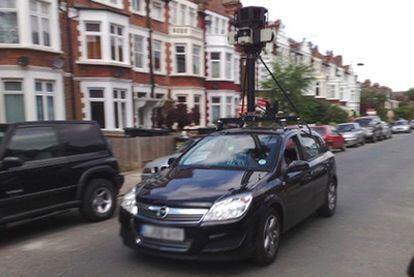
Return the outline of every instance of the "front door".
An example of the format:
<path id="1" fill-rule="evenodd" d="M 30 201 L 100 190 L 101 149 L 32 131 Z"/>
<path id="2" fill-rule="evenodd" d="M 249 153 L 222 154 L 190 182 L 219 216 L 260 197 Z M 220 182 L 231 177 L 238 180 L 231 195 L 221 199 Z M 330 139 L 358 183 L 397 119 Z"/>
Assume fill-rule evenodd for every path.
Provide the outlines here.
<path id="1" fill-rule="evenodd" d="M 64 199 L 65 184 L 61 176 L 66 164 L 66 158 L 61 155 L 61 150 L 59 141 L 55 129 L 50 126 L 28 126 L 15 129 L 5 150 L 2 158 L 13 157 L 17 158 L 23 163 L 15 167 L 0 169 L 0 188 L 1 192 L 0 205 L 0 222 L 15 219 L 29 212 L 37 212 L 41 213 L 44 208 L 60 204 Z"/>

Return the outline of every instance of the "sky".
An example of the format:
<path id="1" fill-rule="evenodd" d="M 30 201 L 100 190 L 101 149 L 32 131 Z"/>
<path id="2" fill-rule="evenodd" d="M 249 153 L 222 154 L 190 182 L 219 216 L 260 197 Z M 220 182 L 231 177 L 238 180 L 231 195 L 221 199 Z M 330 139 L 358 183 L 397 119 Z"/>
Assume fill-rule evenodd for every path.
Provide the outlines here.
<path id="1" fill-rule="evenodd" d="M 266 7 L 269 11 L 270 20 L 281 19 L 287 36 L 299 41 L 305 38 L 318 46 L 322 54 L 329 50 L 333 50 L 335 55 L 343 55 L 344 64 L 351 64 L 360 81 L 367 79 L 389 87 L 396 91 L 405 91 L 414 86 L 414 4 L 414 0 L 283 0 L 241 0 L 243 6 L 258 5 Z M 365 66 L 356 66 L 362 62 Z"/>

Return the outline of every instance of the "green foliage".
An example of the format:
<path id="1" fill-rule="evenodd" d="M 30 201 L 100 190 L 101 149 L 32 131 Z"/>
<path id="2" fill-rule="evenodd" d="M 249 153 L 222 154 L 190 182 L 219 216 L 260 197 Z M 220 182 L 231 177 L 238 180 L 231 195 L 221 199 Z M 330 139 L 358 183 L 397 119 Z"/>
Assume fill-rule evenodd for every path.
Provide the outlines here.
<path id="1" fill-rule="evenodd" d="M 401 119 L 399 118 L 410 120 L 414 119 L 414 107 L 407 105 L 403 105 L 394 110 L 395 115 L 395 119 Z"/>
<path id="2" fill-rule="evenodd" d="M 375 109 L 379 117 L 380 116 L 384 121 L 387 117 L 387 112 L 384 106 L 387 99 L 386 95 L 377 93 L 373 91 L 368 88 L 369 89 L 363 89 L 361 92 L 361 96 L 360 111 L 361 115 L 365 115 L 368 108 L 370 108 Z"/>
<path id="3" fill-rule="evenodd" d="M 410 101 L 414 101 L 414 88 L 410 88 L 405 94 L 409 97 Z"/>
<path id="4" fill-rule="evenodd" d="M 303 92 L 311 85 L 314 80 L 312 67 L 307 65 L 288 65 L 287 67 L 283 67 L 276 63 L 273 66 L 273 72 L 277 78 L 282 87 L 287 91 L 300 112 L 300 117 L 309 123 L 316 123 L 325 124 L 346 122 L 348 117 L 348 113 L 340 108 L 322 100 L 318 100 L 312 97 L 303 96 Z M 279 102 L 279 109 L 287 113 L 291 113 L 294 112 L 287 102 L 281 91 L 271 78 L 263 82 L 262 86 L 266 89 L 270 90 L 270 94 L 266 96 L 270 100 Z"/>

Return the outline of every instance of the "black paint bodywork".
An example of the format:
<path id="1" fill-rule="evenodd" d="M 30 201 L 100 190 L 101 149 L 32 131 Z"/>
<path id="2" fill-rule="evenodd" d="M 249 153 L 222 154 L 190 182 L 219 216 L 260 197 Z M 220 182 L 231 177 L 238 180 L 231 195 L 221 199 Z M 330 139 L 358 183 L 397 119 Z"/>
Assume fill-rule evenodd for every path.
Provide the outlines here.
<path id="1" fill-rule="evenodd" d="M 252 171 L 239 169 L 221 168 L 195 168 L 179 166 L 178 160 L 172 164 L 171 168 L 164 171 L 156 177 L 144 181 L 137 186 L 136 195 L 137 203 L 171 207 L 210 208 L 214 202 L 229 195 L 250 192 L 254 195 L 252 203 L 247 212 L 242 218 L 234 221 L 211 223 L 195 222 L 191 223 L 170 222 L 160 219 L 152 219 L 138 215 L 133 215 L 121 208 L 119 218 L 121 225 L 120 233 L 123 239 L 124 244 L 141 252 L 164 257 L 211 260 L 224 259 L 236 259 L 249 257 L 254 252 L 258 225 L 259 221 L 271 206 L 279 212 L 283 225 L 284 232 L 317 210 L 324 202 L 326 198 L 328 183 L 336 178 L 336 169 L 334 155 L 324 147 L 323 153 L 308 161 L 309 169 L 302 172 L 287 173 L 283 158 L 284 148 L 291 137 L 296 136 L 300 137 L 303 132 L 299 130 L 277 131 L 249 129 L 234 129 L 215 133 L 210 135 L 221 135 L 250 132 L 276 134 L 282 138 L 281 148 L 278 153 L 271 171 Z M 148 224 L 163 226 L 184 228 L 186 241 L 174 244 L 155 241 L 148 245 L 136 243 L 137 234 L 140 224 Z M 305 160 L 303 148 L 300 157 Z"/>
<path id="2" fill-rule="evenodd" d="M 45 121 L 43 122 L 30 122 L 1 125 L 1 130 L 6 130 L 6 134 L 0 145 L 0 225 L 45 215 L 58 211 L 81 206 L 82 197 L 89 180 L 96 177 L 109 179 L 116 187 L 117 192 L 123 184 L 123 176 L 119 174 L 118 164 L 97 124 L 89 121 Z M 4 166 L 4 161 L 8 145 L 16 130 L 23 128 L 40 128 L 43 127 L 52 127 L 59 139 L 59 148 L 55 151 L 60 151 L 58 157 L 23 162 L 21 165 L 9 168 Z M 67 146 L 71 143 L 65 140 L 63 134 L 69 124 L 82 124 L 89 125 L 91 132 L 83 133 L 81 140 L 87 142 L 93 136 L 101 138 L 103 143 L 99 150 L 95 150 L 92 145 L 81 154 L 73 154 Z"/>

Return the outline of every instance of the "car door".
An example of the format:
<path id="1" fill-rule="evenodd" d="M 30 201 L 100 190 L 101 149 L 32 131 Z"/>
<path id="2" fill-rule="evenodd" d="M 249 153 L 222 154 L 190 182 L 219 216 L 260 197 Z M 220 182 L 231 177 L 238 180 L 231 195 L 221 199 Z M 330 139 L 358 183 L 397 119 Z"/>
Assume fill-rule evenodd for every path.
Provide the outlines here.
<path id="1" fill-rule="evenodd" d="M 329 167 L 328 160 L 325 154 L 325 150 L 321 144 L 318 137 L 308 134 L 302 133 L 300 137 L 303 148 L 304 155 L 305 159 L 309 164 L 310 170 L 308 174 L 308 180 L 306 194 L 306 205 L 308 209 L 305 212 L 302 216 L 306 217 L 321 205 L 321 199 L 323 199 L 324 194 L 326 191 L 326 186 L 328 183 L 328 165 Z"/>
<path id="2" fill-rule="evenodd" d="M 309 198 L 308 200 L 309 180 L 309 171 L 304 172 L 294 172 L 285 174 L 284 181 L 286 205 L 287 221 L 289 226 L 293 226 L 302 219 L 308 208 Z M 282 164 L 286 171 L 289 165 L 296 160 L 304 160 L 301 144 L 298 136 L 294 135 L 287 140 L 284 152 Z"/>
<path id="3" fill-rule="evenodd" d="M 53 126 L 42 125 L 44 126 L 25 125 L 20 127 L 16 127 L 3 151 L 2 160 L 14 159 L 20 162 L 14 166 L 0 169 L 0 182 L 4 196 L 0 201 L 1 221 L 7 221 L 27 216 L 32 213 L 41 213 L 47 208 L 58 205 L 65 201 L 65 189 L 62 184 L 61 172 L 66 163 L 66 158 L 61 155 L 61 149 L 57 134 Z"/>

